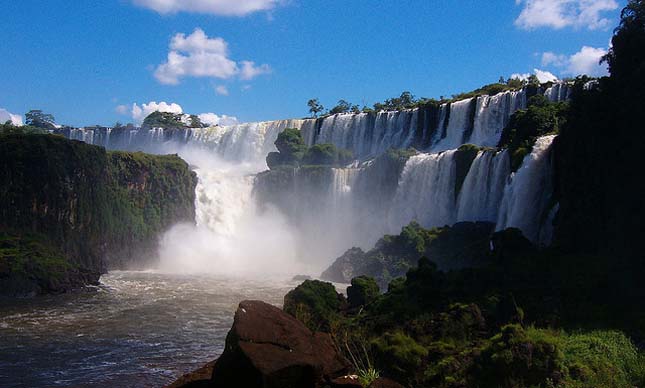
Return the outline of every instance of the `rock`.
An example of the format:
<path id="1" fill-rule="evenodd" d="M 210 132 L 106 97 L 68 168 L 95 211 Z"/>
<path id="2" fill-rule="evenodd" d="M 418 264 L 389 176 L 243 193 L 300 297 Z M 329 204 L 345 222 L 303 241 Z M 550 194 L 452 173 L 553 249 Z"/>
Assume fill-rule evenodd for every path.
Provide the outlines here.
<path id="1" fill-rule="evenodd" d="M 260 301 L 242 301 L 236 311 L 233 325 L 227 336 L 225 350 L 214 366 L 210 387 L 230 387 L 295 388 L 322 387 L 325 382 L 346 374 L 350 367 L 349 363 L 338 353 L 329 335 L 324 333 L 313 333 L 297 320 L 280 309 Z"/>
<path id="2" fill-rule="evenodd" d="M 405 388 L 404 386 L 390 379 L 381 377 L 373 382 L 369 386 L 369 388 Z"/>
<path id="3" fill-rule="evenodd" d="M 342 376 L 331 380 L 329 384 L 330 388 L 363 388 L 359 381 L 358 376 L 354 375 L 348 375 Z"/>
<path id="4" fill-rule="evenodd" d="M 310 280 L 312 279 L 310 276 L 306 275 L 295 275 L 292 279 L 292 281 L 297 282 L 301 282 L 306 280 Z"/>
<path id="5" fill-rule="evenodd" d="M 210 384 L 210 380 L 212 376 L 213 367 L 217 360 L 215 360 L 208 363 L 202 367 L 192 372 L 186 374 L 177 379 L 176 381 L 169 385 L 163 388 L 191 388 L 208 387 Z"/>
<path id="6" fill-rule="evenodd" d="M 357 264 L 365 260 L 365 252 L 360 248 L 355 247 L 346 251 L 342 256 L 338 257 L 330 267 L 321 274 L 321 279 L 341 283 L 349 283 L 352 278 L 358 275 L 364 275 L 362 274 L 357 274 L 356 271 Z"/>

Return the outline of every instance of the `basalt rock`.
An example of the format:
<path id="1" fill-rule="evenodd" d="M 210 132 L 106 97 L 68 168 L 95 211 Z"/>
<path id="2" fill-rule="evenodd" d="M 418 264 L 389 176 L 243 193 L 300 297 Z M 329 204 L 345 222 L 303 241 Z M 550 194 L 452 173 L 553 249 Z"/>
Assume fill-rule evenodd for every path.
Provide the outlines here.
<path id="1" fill-rule="evenodd" d="M 236 311 L 233 325 L 227 336 L 225 350 L 214 366 L 209 387 L 288 388 L 322 387 L 334 378 L 347 374 L 350 365 L 337 351 L 330 336 L 324 333 L 313 333 L 296 319 L 277 308 L 260 301 L 242 301 Z"/>

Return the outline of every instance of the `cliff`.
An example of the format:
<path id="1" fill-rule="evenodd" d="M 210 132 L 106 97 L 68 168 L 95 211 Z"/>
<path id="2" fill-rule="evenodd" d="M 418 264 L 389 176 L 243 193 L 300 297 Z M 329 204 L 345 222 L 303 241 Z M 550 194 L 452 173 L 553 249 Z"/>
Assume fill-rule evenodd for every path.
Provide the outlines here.
<path id="1" fill-rule="evenodd" d="M 98 281 L 99 275 L 109 269 L 124 268 L 128 265 L 141 265 L 156 243 L 157 235 L 174 222 L 194 219 L 194 192 L 196 178 L 185 162 L 175 155 L 154 156 L 137 153 L 110 153 L 100 147 L 49 135 L 0 134 L 0 231 L 4 232 L 0 249 L 0 293 L 9 294 L 60 292 L 79 285 Z M 49 278 L 57 272 L 69 281 L 52 283 Z M 46 263 L 53 261 L 59 271 L 49 271 Z"/>

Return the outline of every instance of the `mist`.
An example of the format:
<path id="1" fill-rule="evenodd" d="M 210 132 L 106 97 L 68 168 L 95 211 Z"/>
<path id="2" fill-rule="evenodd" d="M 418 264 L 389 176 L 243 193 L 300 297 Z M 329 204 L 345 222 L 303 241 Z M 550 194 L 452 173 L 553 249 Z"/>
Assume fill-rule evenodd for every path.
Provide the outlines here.
<path id="1" fill-rule="evenodd" d="M 186 274 L 211 274 L 248 277 L 289 276 L 314 270 L 297 253 L 297 235 L 282 214 L 275 207 L 265 206 L 260 210 L 253 197 L 254 174 L 267 168 L 264 163 L 232 163 L 221 159 L 209 150 L 185 146 L 178 149 L 178 154 L 192 166 L 198 177 L 196 192 L 196 224 L 176 224 L 162 236 L 159 247 L 159 271 Z M 167 143 L 164 148 L 173 146 Z"/>

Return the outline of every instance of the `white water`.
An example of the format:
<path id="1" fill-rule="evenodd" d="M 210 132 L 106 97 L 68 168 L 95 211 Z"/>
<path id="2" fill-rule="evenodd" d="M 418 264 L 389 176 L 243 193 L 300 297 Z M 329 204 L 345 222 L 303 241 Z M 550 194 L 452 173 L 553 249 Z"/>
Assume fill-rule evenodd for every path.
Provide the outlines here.
<path id="1" fill-rule="evenodd" d="M 550 159 L 551 153 L 551 148 L 555 135 L 551 135 L 538 138 L 531 153 L 525 157 L 522 165 L 518 171 L 511 176 L 505 188 L 496 228 L 498 230 L 513 227 L 521 229 L 524 235 L 532 241 L 536 242 L 543 241 L 540 237 L 543 221 L 543 217 L 548 205 L 552 191 L 552 185 L 551 176 L 552 172 Z"/>
<path id="2" fill-rule="evenodd" d="M 457 203 L 457 221 L 483 221 L 496 222 L 500 203 L 502 199 L 505 184 L 510 172 L 511 167 L 509 158 L 506 150 L 500 152 L 488 151 L 480 151 L 472 164 L 469 172 L 464 182 L 459 195 Z"/>
<path id="3" fill-rule="evenodd" d="M 407 148 L 411 146 L 423 151 L 437 152 L 456 148 L 465 143 L 492 147 L 498 144 L 502 131 L 515 111 L 526 107 L 526 90 L 502 92 L 496 95 L 475 97 L 473 113 L 471 105 L 473 99 L 467 99 L 439 106 L 436 120 L 421 119 L 421 109 L 386 112 L 332 115 L 321 119 L 298 119 L 236 124 L 236 125 L 168 131 L 162 129 L 134 130 L 103 128 L 72 129 L 62 131 L 66 136 L 112 149 L 139 150 L 159 152 L 164 143 L 171 141 L 175 144 L 208 149 L 228 160 L 242 162 L 252 159 L 262 161 L 267 153 L 275 150 L 273 143 L 282 130 L 291 127 L 300 129 L 307 144 L 332 143 L 338 147 L 352 150 L 356 158 L 363 160 L 377 156 L 390 148 Z M 563 101 L 569 97 L 571 88 L 568 84 L 556 83 L 543 93 L 552 101 Z"/>
<path id="4" fill-rule="evenodd" d="M 411 157 L 407 163 L 402 174 L 390 216 L 393 229 L 397 229 L 414 219 L 424 226 L 441 226 L 454 223 L 455 213 L 454 205 L 455 171 L 455 165 L 453 161 L 454 151 L 447 151 L 442 153 L 430 154 L 422 154 Z"/>
<path id="5" fill-rule="evenodd" d="M 274 276 L 278 275 L 291 276 L 308 270 L 306 264 L 297 259 L 295 235 L 285 219 L 279 212 L 270 206 L 260 213 L 252 196 L 255 163 L 245 164 L 233 164 L 201 151 L 192 151 L 183 147 L 181 156 L 191 164 L 198 166 L 195 170 L 198 177 L 198 184 L 196 190 L 196 224 L 179 224 L 170 229 L 163 237 L 160 244 L 160 270 L 174 273 L 210 273 L 237 276 L 243 275 L 255 277 Z"/>
<path id="6" fill-rule="evenodd" d="M 417 109 L 373 114 L 338 114 L 321 119 L 285 120 L 183 130 L 144 129 L 71 129 L 67 136 L 114 149 L 139 150 L 155 153 L 178 153 L 194 167 L 199 179 L 196 202 L 196 225 L 177 225 L 162 238 L 160 252 L 162 269 L 175 272 L 200 272 L 230 274 L 315 273 L 352 245 L 368 249 L 385 233 L 398 233 L 401 227 L 415 219 L 426 227 L 449 225 L 459 221 L 497 221 L 497 228 L 519 226 L 532 241 L 545 241 L 547 232 L 542 232 L 545 197 L 551 188 L 546 180 L 550 167 L 543 156 L 545 140 L 541 139 L 518 173 L 511 176 L 507 152 L 481 151 L 470 168 L 458 197 L 455 193 L 454 149 L 465 143 L 495 147 L 512 113 L 526 106 L 526 91 L 511 91 L 492 96 L 483 96 L 441 105 L 434 113 Z M 266 169 L 265 156 L 275 149 L 274 142 L 280 132 L 289 127 L 301 128 L 307 144 L 331 142 L 340 147 L 352 149 L 358 158 L 374 157 L 391 148 L 421 147 L 427 151 L 411 158 L 406 165 L 392 197 L 386 201 L 377 198 L 376 202 L 365 199 L 372 179 L 362 179 L 363 191 L 357 192 L 355 186 L 368 166 L 333 169 L 331 179 L 323 179 L 324 187 L 302 174 L 295 173 L 293 187 L 285 187 L 281 194 L 290 199 L 284 215 L 265 202 L 260 209 L 253 195 L 253 175 Z M 569 88 L 557 83 L 544 93 L 549 99 L 557 101 L 567 97 Z"/>

